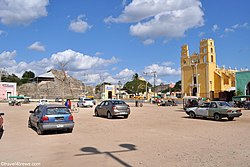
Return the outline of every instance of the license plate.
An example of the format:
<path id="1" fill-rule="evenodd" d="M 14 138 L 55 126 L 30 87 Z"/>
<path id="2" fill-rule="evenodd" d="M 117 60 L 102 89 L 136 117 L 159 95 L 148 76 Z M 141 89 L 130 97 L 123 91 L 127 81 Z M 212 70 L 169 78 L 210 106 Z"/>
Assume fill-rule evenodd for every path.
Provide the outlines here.
<path id="1" fill-rule="evenodd" d="M 56 128 L 62 128 L 64 126 L 60 124 L 56 126 L 58 127 Z"/>

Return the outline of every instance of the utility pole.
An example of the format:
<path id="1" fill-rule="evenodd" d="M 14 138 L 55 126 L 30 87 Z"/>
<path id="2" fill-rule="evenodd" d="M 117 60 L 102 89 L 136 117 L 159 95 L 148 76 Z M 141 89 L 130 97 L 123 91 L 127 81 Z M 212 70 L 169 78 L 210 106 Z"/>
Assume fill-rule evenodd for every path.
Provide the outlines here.
<path id="1" fill-rule="evenodd" d="M 157 72 L 156 71 L 152 71 L 154 72 L 150 72 L 153 74 L 154 80 L 154 99 L 156 96 L 156 90 L 155 92 L 156 84 L 156 76 Z"/>

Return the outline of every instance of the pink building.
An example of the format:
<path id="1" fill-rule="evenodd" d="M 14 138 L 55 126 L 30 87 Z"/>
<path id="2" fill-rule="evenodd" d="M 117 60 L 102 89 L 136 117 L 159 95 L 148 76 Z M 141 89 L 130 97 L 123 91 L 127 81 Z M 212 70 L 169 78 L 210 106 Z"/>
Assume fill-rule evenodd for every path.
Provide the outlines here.
<path id="1" fill-rule="evenodd" d="M 0 82 L 0 100 L 3 100 L 8 99 L 9 96 L 16 96 L 16 83 L 8 82 Z"/>

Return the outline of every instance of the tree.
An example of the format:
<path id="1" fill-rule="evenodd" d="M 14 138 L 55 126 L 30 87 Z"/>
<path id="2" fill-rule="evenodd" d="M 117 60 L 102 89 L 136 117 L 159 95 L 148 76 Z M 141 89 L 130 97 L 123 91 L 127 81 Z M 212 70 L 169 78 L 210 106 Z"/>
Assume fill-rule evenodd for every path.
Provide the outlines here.
<path id="1" fill-rule="evenodd" d="M 134 80 L 138 80 L 139 77 L 138 73 L 136 73 L 134 74 L 132 79 Z"/>
<path id="2" fill-rule="evenodd" d="M 142 92 L 142 93 L 146 92 L 146 81 L 144 80 L 140 80 L 138 75 L 136 72 L 133 76 L 133 80 L 126 83 L 123 88 L 127 90 L 129 92 L 127 93 L 132 93 L 136 94 Z M 147 85 L 148 88 L 153 86 L 149 83 Z"/>
<path id="3" fill-rule="evenodd" d="M 21 83 L 24 84 L 30 82 L 31 79 L 35 77 L 35 74 L 31 71 L 25 71 L 23 75 L 22 74 Z"/>
<path id="4" fill-rule="evenodd" d="M 6 82 L 13 82 L 17 83 L 17 86 L 20 86 L 22 83 L 20 79 L 21 78 L 17 78 L 19 77 L 14 74 L 11 75 L 7 74 L 8 75 L 4 75 L 1 77 L 1 81 Z"/>
<path id="5" fill-rule="evenodd" d="M 25 71 L 23 75 L 22 74 L 22 78 L 34 78 L 35 76 L 35 74 L 31 71 Z"/>

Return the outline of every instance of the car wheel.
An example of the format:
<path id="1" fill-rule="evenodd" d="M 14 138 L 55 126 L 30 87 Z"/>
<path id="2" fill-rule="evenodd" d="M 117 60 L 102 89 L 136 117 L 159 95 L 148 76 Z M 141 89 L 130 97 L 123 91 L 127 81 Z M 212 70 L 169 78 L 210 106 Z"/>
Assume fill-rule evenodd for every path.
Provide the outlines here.
<path id="1" fill-rule="evenodd" d="M 28 128 L 32 128 L 32 125 L 30 120 L 28 120 Z"/>
<path id="2" fill-rule="evenodd" d="M 98 117 L 99 115 L 97 110 L 95 108 L 95 116 Z"/>
<path id="3" fill-rule="evenodd" d="M 124 119 L 127 119 L 128 117 L 128 115 L 124 115 Z"/>
<path id="4" fill-rule="evenodd" d="M 43 135 L 44 133 L 44 132 L 41 128 L 39 124 L 37 126 L 37 134 L 39 135 Z"/>
<path id="5" fill-rule="evenodd" d="M 108 110 L 107 115 L 108 120 L 109 119 L 112 119 L 112 115 Z"/>
<path id="6" fill-rule="evenodd" d="M 68 133 L 72 133 L 73 131 L 73 129 L 68 129 L 67 131 Z"/>
<path id="7" fill-rule="evenodd" d="M 196 116 L 194 112 L 192 110 L 189 114 L 190 118 L 195 118 Z"/>
<path id="8" fill-rule="evenodd" d="M 214 113 L 214 118 L 216 121 L 220 121 L 221 120 L 221 116 L 217 113 L 215 115 Z"/>
<path id="9" fill-rule="evenodd" d="M 79 107 L 79 104 L 77 102 L 77 107 Z"/>
<path id="10" fill-rule="evenodd" d="M 229 122 L 230 121 L 233 121 L 234 119 L 234 117 L 228 117 Z"/>

